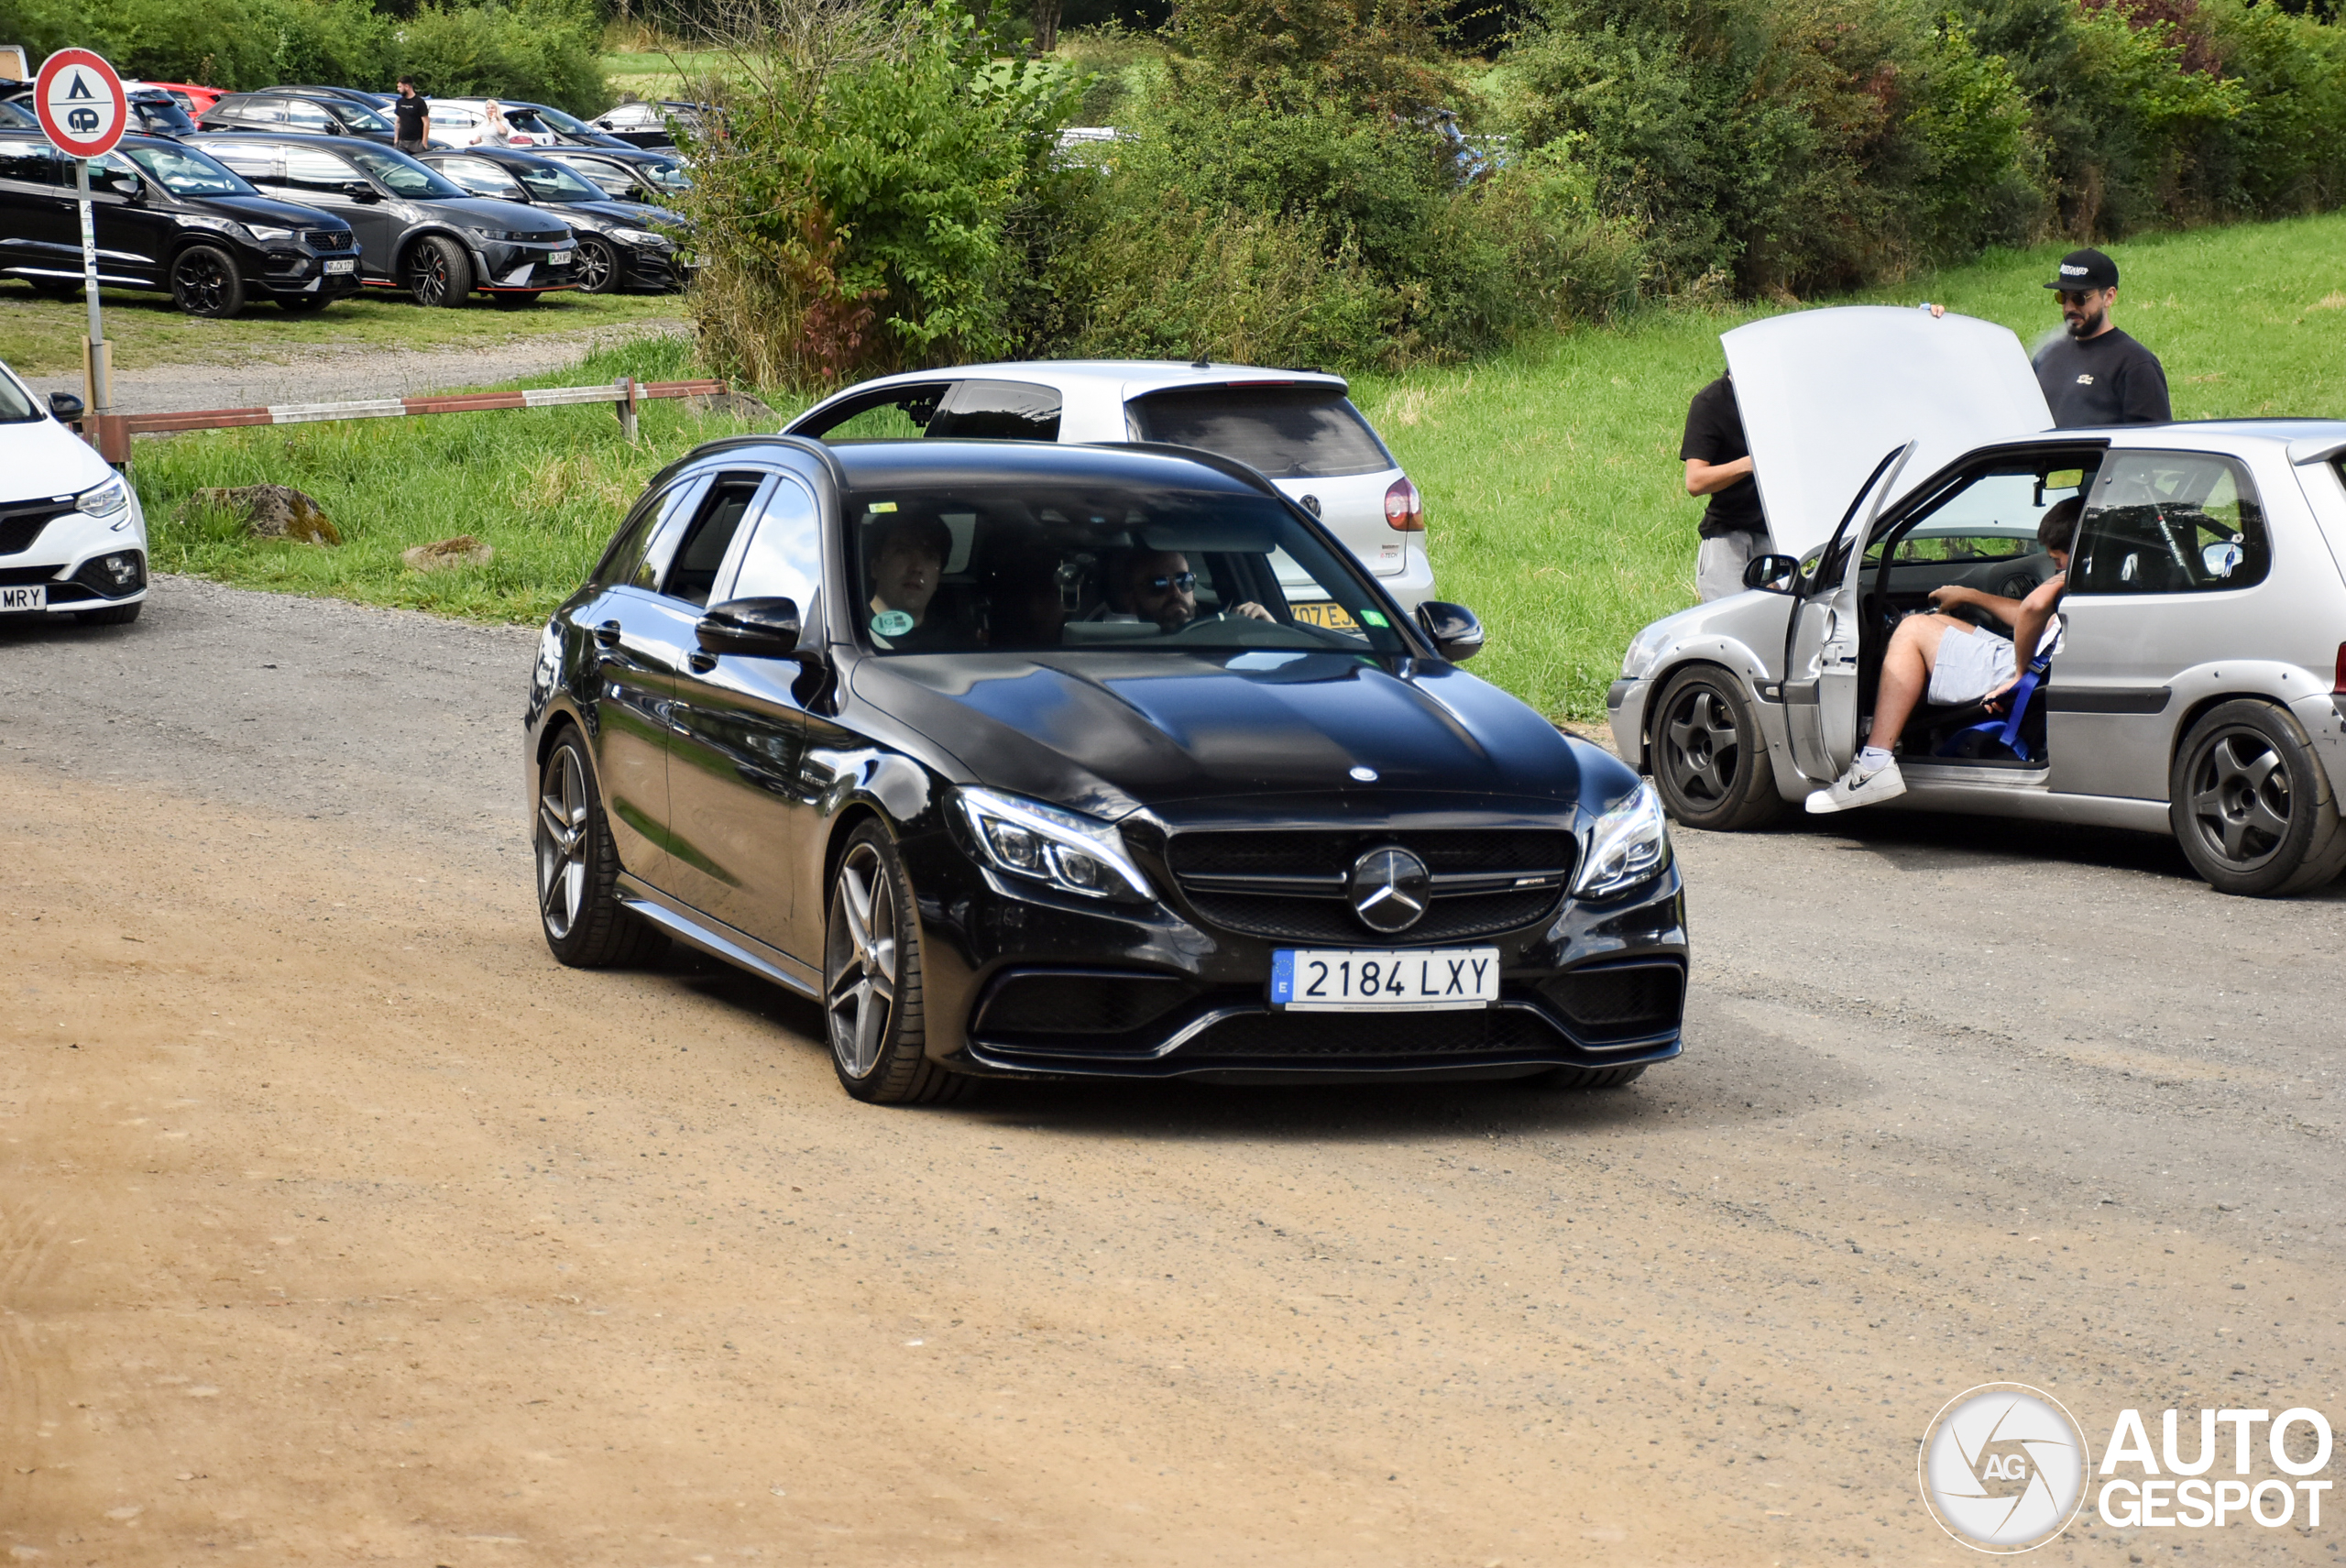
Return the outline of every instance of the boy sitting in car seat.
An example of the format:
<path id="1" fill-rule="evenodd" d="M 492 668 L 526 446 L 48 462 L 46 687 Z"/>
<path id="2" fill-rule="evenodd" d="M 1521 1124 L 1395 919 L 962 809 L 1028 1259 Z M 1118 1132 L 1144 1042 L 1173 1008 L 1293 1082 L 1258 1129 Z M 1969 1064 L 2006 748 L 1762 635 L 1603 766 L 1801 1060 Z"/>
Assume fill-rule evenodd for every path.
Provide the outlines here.
<path id="1" fill-rule="evenodd" d="M 2021 600 L 1951 584 L 1929 595 L 1943 613 L 1915 613 L 1898 624 L 1883 659 L 1869 738 L 1840 781 L 1809 794 L 1805 809 L 1819 815 L 1895 798 L 1906 788 L 1891 749 L 1924 695 L 1935 705 L 1958 707 L 1990 701 L 2012 689 L 2038 650 L 2066 586 L 2066 573 L 2083 499 L 2073 497 L 2048 509 L 2038 526 L 2037 538 L 2059 571 Z M 1983 610 L 2014 629 L 2010 641 L 1944 612 L 1965 605 Z M 2058 644 L 2058 630 L 2043 650 L 2048 655 Z"/>

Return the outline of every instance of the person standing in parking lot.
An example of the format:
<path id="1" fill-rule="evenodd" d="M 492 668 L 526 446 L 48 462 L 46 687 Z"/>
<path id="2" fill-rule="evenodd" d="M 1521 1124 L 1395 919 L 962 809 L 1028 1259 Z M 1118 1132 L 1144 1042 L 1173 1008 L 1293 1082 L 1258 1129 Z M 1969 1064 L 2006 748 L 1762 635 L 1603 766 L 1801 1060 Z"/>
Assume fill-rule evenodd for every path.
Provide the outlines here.
<path id="1" fill-rule="evenodd" d="M 397 82 L 398 95 L 392 106 L 395 122 L 395 148 L 411 153 L 423 151 L 429 146 L 430 115 L 428 101 L 420 93 L 411 79 L 403 77 Z"/>
<path id="2" fill-rule="evenodd" d="M 2166 422 L 2173 419 L 2164 367 L 2149 349 L 2112 324 L 2109 313 L 2118 295 L 2119 271 L 2113 260 L 2097 248 L 2075 249 L 2062 259 L 2055 279 L 2044 286 L 2056 292 L 2066 332 L 2035 355 L 2034 369 L 2057 428 Z"/>
<path id="3" fill-rule="evenodd" d="M 1743 591 L 1745 565 L 1766 550 L 1767 527 L 1730 374 L 1718 378 L 1697 392 L 1690 404 L 1681 451 L 1688 495 L 1710 498 L 1699 527 L 1696 586 L 1704 602 Z"/>

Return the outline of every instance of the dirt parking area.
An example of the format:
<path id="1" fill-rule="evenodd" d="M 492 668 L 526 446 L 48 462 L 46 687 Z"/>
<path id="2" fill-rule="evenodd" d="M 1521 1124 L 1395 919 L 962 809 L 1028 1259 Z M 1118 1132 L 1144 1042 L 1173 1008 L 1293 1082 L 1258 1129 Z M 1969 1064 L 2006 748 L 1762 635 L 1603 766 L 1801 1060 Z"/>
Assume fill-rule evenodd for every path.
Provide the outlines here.
<path id="1" fill-rule="evenodd" d="M 1623 1091 L 1015 1086 L 941 1112 L 865 1108 L 837 1090 L 810 1005 L 685 955 L 646 971 L 579 973 L 554 965 L 533 927 L 518 748 L 529 636 L 165 578 L 137 627 L 0 632 L 0 856 L 11 885 L 0 909 L 0 1538 L 17 1562 L 67 1563 L 1245 1563 L 1387 1564 L 1962 1563 L 1915 1496 L 1915 1442 L 1950 1394 L 1996 1378 L 2029 1381 L 2065 1399 L 2099 1449 L 2119 1408 L 2330 1406 L 2341 1365 L 2336 1027 L 2341 896 L 2256 905 L 2209 894 L 2157 840 L 1883 817 L 1738 839 L 1683 835 L 1698 949 L 1685 1056 Z M 2323 1528 L 2115 1531 L 2088 1515 L 2037 1562 L 2335 1562 Z"/>

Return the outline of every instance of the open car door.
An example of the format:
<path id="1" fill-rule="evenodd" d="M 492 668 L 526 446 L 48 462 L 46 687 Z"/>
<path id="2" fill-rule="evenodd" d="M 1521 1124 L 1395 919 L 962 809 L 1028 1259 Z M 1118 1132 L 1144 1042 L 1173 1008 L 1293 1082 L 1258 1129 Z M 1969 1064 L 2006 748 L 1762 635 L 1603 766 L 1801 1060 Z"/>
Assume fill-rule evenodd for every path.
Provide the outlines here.
<path id="1" fill-rule="evenodd" d="M 1812 568 L 1798 579 L 1787 638 L 1785 677 L 1781 690 L 1795 766 L 1804 775 L 1824 784 L 1837 778 L 1854 758 L 1857 743 L 1860 636 L 1859 586 L 1866 542 L 1888 496 L 1893 492 L 1915 447 L 1911 442 L 1884 455 L 1862 484 Z"/>

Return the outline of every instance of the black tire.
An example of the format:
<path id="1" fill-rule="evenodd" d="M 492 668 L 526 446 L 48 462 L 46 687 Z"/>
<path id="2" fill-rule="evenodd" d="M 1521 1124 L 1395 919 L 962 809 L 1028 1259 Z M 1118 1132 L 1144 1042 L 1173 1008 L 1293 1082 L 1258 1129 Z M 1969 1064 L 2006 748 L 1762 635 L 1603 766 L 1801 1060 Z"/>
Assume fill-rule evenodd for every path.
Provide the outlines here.
<path id="1" fill-rule="evenodd" d="M 620 286 L 621 267 L 618 254 L 607 242 L 597 238 L 582 237 L 577 243 L 576 258 L 581 289 L 588 293 L 608 294 L 617 291 Z"/>
<path id="2" fill-rule="evenodd" d="M 1785 804 L 1776 791 L 1773 772 L 1756 714 L 1733 674 L 1716 666 L 1698 665 L 1681 671 L 1665 684 L 1649 725 L 1651 772 L 1668 815 L 1682 825 L 1705 830 L 1740 831 L 1765 826 L 1781 815 Z"/>
<path id="3" fill-rule="evenodd" d="M 1574 1091 L 1604 1090 L 1623 1087 L 1637 1080 L 1644 1074 L 1649 1064 L 1640 1063 L 1603 1069 L 1558 1068 L 1535 1080 L 1544 1087 Z"/>
<path id="4" fill-rule="evenodd" d="M 541 291 L 500 291 L 491 293 L 490 298 L 498 308 L 510 310 L 524 308 L 537 303 L 541 296 Z"/>
<path id="5" fill-rule="evenodd" d="M 620 867 L 596 781 L 589 750 L 581 731 L 566 726 L 542 763 L 533 838 L 535 874 L 542 928 L 553 955 L 567 967 L 597 968 L 644 961 L 664 947 L 664 936 L 620 905 L 615 886 Z"/>
<path id="6" fill-rule="evenodd" d="M 329 297 L 322 295 L 290 295 L 278 297 L 277 302 L 280 308 L 291 313 L 301 314 L 312 313 L 322 311 L 332 302 Z"/>
<path id="7" fill-rule="evenodd" d="M 912 890 L 891 837 L 878 822 L 867 820 L 853 830 L 831 883 L 825 947 L 824 1006 L 835 1069 L 849 1095 L 876 1104 L 937 1102 L 959 1098 L 969 1080 L 926 1059 L 918 916 Z"/>
<path id="8" fill-rule="evenodd" d="M 245 287 L 233 258 L 225 250 L 211 245 L 192 245 L 182 250 L 173 261 L 170 277 L 171 292 L 176 305 L 188 315 L 214 319 L 230 319 L 240 313 L 245 302 Z"/>
<path id="9" fill-rule="evenodd" d="M 460 244 L 444 236 L 426 236 L 410 250 L 405 268 L 407 286 L 415 302 L 425 307 L 455 308 L 464 305 L 474 286 L 471 258 Z"/>
<path id="10" fill-rule="evenodd" d="M 76 620 L 79 624 L 93 626 L 126 625 L 136 621 L 139 618 L 144 600 L 128 604 L 77 612 Z"/>
<path id="11" fill-rule="evenodd" d="M 2287 710 L 2266 701 L 2238 699 L 2219 704 L 2193 725 L 2177 752 L 2170 777 L 2170 824 L 2191 865 L 2219 892 L 2245 896 L 2283 896 L 2326 884 L 2346 865 L 2346 825 L 2341 824 L 2337 798 L 2303 729 Z"/>

